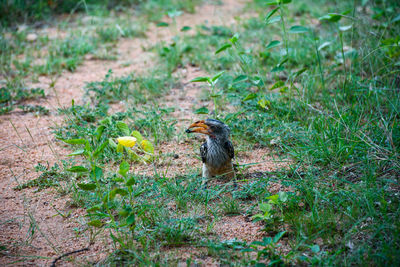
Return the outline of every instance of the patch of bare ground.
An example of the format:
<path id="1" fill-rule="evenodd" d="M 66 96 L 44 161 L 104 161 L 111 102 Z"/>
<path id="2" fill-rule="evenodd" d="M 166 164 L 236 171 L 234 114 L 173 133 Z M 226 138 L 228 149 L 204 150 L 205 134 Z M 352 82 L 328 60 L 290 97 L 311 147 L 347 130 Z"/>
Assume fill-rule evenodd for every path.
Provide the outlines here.
<path id="1" fill-rule="evenodd" d="M 43 117 L 15 112 L 0 117 L 0 219 L 0 244 L 8 249 L 0 253 L 0 265 L 9 264 L 24 266 L 49 265 L 55 257 L 67 252 L 89 246 L 90 238 L 87 232 L 81 232 L 85 226 L 83 210 L 69 207 L 68 196 L 61 196 L 51 188 L 38 192 L 34 189 L 26 189 L 22 191 L 15 191 L 13 187 L 37 177 L 33 167 L 38 163 L 51 166 L 55 163 L 59 163 L 69 153 L 67 148 L 55 139 L 52 133 L 52 126 L 61 124 L 64 119 L 56 114 L 59 107 L 69 107 L 73 98 L 79 105 L 83 98 L 83 88 L 87 82 L 102 80 L 110 68 L 116 77 L 133 72 L 143 73 L 154 64 L 151 54 L 143 48 L 154 46 L 157 42 L 170 40 L 175 33 L 172 29 L 153 27 L 148 31 L 146 39 L 122 39 L 117 46 L 118 60 L 114 61 L 86 60 L 74 73 L 64 72 L 55 80 L 54 87 L 49 87 L 54 80 L 48 77 L 39 77 L 39 81 L 32 87 L 41 87 L 46 90 L 47 98 L 34 102 L 50 109 L 50 115 Z M 193 78 L 205 74 L 199 69 L 187 65 L 181 72 L 183 86 L 172 90 L 164 99 L 164 105 L 177 108 L 172 115 L 178 120 L 177 129 L 183 133 L 183 129 L 194 119 L 192 109 L 200 104 L 205 105 L 210 103 L 201 103 L 198 97 L 201 91 L 201 86 L 188 83 Z M 201 140 L 188 140 L 184 138 L 178 138 L 172 142 L 159 145 L 159 152 L 173 156 L 160 162 L 158 168 L 171 176 L 193 169 L 198 171 L 201 163 L 195 157 Z M 196 14 L 184 14 L 176 19 L 176 28 L 206 23 L 213 25 L 229 25 L 235 22 L 234 16 L 239 15 L 244 5 L 243 1 L 226 0 L 220 5 L 207 4 L 196 9 Z M 225 239 L 232 237 L 254 240 L 260 237 L 258 225 L 248 221 L 242 216 L 223 217 L 216 226 L 215 231 L 220 238 Z M 100 235 L 89 250 L 60 261 L 59 265 L 80 265 L 90 262 L 97 262 L 106 256 L 112 246 L 109 239 Z M 252 167 L 247 171 L 271 171 L 282 165 L 269 164 L 269 150 L 260 149 L 249 155 L 245 153 L 237 155 L 240 162 L 250 162 L 265 161 L 262 165 Z M 200 253 L 198 257 L 204 265 L 216 265 L 213 259 Z M 154 170 L 152 166 L 140 166 L 138 171 L 147 175 L 152 175 Z M 178 248 L 177 253 L 183 259 L 185 248 Z M 124 109 L 119 105 L 115 105 L 113 109 Z M 193 248 L 188 248 L 187 254 L 193 253 Z M 173 253 L 174 249 L 168 251 Z"/>

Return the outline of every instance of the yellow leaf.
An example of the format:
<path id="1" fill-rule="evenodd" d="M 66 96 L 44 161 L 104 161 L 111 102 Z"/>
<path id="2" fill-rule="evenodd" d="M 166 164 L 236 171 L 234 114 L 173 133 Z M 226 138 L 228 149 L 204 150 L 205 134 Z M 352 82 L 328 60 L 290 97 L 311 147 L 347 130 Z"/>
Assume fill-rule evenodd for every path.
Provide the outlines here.
<path id="1" fill-rule="evenodd" d="M 127 136 L 123 136 L 125 137 L 121 137 L 117 138 L 118 143 L 125 147 L 126 147 L 130 148 L 134 146 L 137 140 L 135 137 Z"/>
<path id="2" fill-rule="evenodd" d="M 143 140 L 141 143 L 141 145 L 144 151 L 150 154 L 154 154 L 154 147 L 151 142 L 147 140 Z"/>

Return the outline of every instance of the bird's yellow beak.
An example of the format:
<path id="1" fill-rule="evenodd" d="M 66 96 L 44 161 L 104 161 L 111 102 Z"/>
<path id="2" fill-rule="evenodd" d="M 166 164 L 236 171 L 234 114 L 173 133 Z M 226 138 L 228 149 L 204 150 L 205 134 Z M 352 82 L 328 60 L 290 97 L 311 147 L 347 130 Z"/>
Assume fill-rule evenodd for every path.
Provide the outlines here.
<path id="1" fill-rule="evenodd" d="M 188 129 L 185 131 L 188 133 L 197 132 L 195 133 L 200 133 L 208 135 L 210 135 L 209 128 L 209 126 L 205 124 L 205 122 L 203 119 L 202 121 L 198 121 L 190 125 Z M 192 129 L 193 128 L 195 129 Z"/>

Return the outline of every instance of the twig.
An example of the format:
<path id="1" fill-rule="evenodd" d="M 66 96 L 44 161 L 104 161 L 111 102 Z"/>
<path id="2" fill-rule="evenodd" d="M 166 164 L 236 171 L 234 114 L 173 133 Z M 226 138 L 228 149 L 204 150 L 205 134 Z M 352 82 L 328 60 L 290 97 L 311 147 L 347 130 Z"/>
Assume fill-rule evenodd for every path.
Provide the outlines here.
<path id="1" fill-rule="evenodd" d="M 64 257 L 77 253 L 84 251 L 88 251 L 91 244 L 89 244 L 89 246 L 85 248 L 77 250 L 71 251 L 72 252 L 65 253 L 53 260 L 52 265 L 51 263 L 51 267 L 56 267 L 56 265 L 57 261 L 58 261 Z"/>

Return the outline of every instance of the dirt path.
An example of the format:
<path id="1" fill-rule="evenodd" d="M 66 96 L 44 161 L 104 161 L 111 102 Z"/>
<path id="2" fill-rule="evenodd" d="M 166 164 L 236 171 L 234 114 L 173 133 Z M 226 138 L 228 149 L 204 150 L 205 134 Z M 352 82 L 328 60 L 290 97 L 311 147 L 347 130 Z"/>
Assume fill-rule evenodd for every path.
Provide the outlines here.
<path id="1" fill-rule="evenodd" d="M 18 191 L 12 189 L 17 185 L 36 178 L 37 174 L 34 170 L 34 166 L 39 163 L 50 166 L 64 158 L 69 151 L 54 139 L 51 127 L 62 123 L 62 117 L 57 115 L 57 107 L 69 107 L 72 99 L 79 103 L 82 99 L 83 93 L 83 88 L 87 82 L 102 80 L 110 68 L 116 76 L 121 76 L 132 71 L 143 72 L 152 64 L 152 55 L 141 48 L 151 46 L 163 40 L 168 41 L 174 35 L 171 29 L 153 27 L 148 32 L 147 39 L 125 39 L 120 41 L 118 47 L 118 61 L 112 61 L 87 60 L 73 73 L 65 72 L 57 79 L 54 89 L 48 88 L 51 81 L 49 77 L 39 77 L 39 83 L 31 86 L 45 88 L 48 98 L 34 102 L 50 109 L 50 116 L 37 117 L 32 114 L 23 114 L 16 112 L 0 117 L 0 225 L 0 244 L 8 249 L 0 253 L 0 264 L 26 265 L 48 265 L 54 257 L 71 250 L 86 247 L 89 242 L 89 236 L 78 235 L 81 225 L 79 217 L 85 215 L 81 209 L 72 209 L 68 207 L 68 196 L 62 197 L 52 189 L 48 189 L 37 192 L 35 188 Z M 221 5 L 205 5 L 197 9 L 196 14 L 185 14 L 177 18 L 177 28 L 187 25 L 192 26 L 206 22 L 212 25 L 229 25 L 234 23 L 234 15 L 239 13 L 243 6 L 243 2 L 228 0 Z M 97 239 L 91 250 L 80 254 L 81 260 L 72 264 L 73 265 L 102 258 L 107 254 L 108 250 L 104 243 L 109 241 Z M 178 98 L 174 105 L 179 106 L 184 102 L 195 97 L 197 88 L 190 86 L 186 92 L 181 91 L 186 96 Z M 130 59 L 132 64 L 125 66 L 126 59 Z M 182 107 L 187 111 L 191 107 Z M 185 118 L 190 118 L 186 111 Z M 69 215 L 64 217 L 59 214 Z"/>

